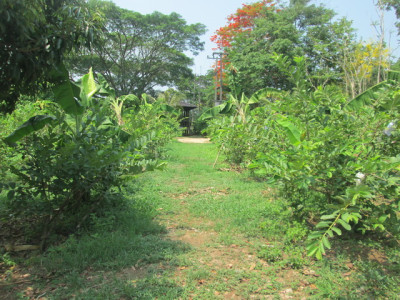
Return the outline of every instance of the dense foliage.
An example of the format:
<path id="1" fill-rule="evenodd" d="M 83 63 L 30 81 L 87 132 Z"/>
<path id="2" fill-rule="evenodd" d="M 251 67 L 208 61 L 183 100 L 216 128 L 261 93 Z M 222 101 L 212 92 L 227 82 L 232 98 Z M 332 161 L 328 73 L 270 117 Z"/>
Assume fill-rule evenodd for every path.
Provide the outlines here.
<path id="1" fill-rule="evenodd" d="M 142 151 L 145 158 L 148 159 L 165 158 L 165 146 L 174 137 L 180 134 L 180 129 L 178 120 L 180 116 L 181 111 L 175 107 L 168 105 L 164 97 L 159 97 L 157 100 L 145 94 L 140 99 L 136 96 L 132 95 L 122 96 L 122 101 L 127 101 L 128 108 L 123 115 L 122 122 L 122 126 L 133 138 L 137 139 L 141 138 L 144 134 L 152 134 L 151 139 L 145 146 Z"/>
<path id="2" fill-rule="evenodd" d="M 218 145 L 229 163 L 250 169 L 253 175 L 275 185 L 283 197 L 292 206 L 293 216 L 309 223 L 316 230 L 309 236 L 308 254 L 320 258 L 331 245 L 329 239 L 342 234 L 342 229 L 365 234 L 373 232 L 397 242 L 399 238 L 399 203 L 398 199 L 399 163 L 397 134 L 399 74 L 390 70 L 390 54 L 384 42 L 384 29 L 383 18 L 376 26 L 380 41 L 367 43 L 358 41 L 349 21 L 345 19 L 333 21 L 334 12 L 321 6 L 312 5 L 306 0 L 294 0 L 286 4 L 262 1 L 249 5 L 244 5 L 228 18 L 228 25 L 218 30 L 212 38 L 223 53 L 224 81 L 230 92 L 225 103 L 203 113 L 201 120 L 210 120 L 207 132 Z M 383 17 L 383 7 L 398 9 L 396 1 L 376 1 L 376 6 Z"/>
<path id="3" fill-rule="evenodd" d="M 125 203 L 121 194 L 125 180 L 132 180 L 141 172 L 163 167 L 167 143 L 180 132 L 178 103 L 188 97 L 203 111 L 205 106 L 213 106 L 212 73 L 195 77 L 190 67 L 193 63 L 188 53 L 195 55 L 204 48 L 199 36 L 206 32 L 203 24 L 189 24 L 178 14 L 165 15 L 158 12 L 146 15 L 120 8 L 111 2 L 97 0 L 85 1 L 5 0 L 0 3 L 0 111 L 10 113 L 1 117 L 0 176 L 0 225 L 12 235 L 18 230 L 26 240 L 41 242 L 42 249 L 60 236 L 75 232 L 109 209 Z M 221 54 L 217 76 L 223 80 L 226 102 L 205 111 L 194 126 L 198 133 L 209 122 L 206 130 L 230 164 L 250 169 L 252 175 L 273 185 L 290 205 L 292 218 L 315 229 L 309 237 L 308 254 L 320 259 L 331 246 L 330 239 L 343 234 L 342 230 L 366 234 L 373 233 L 398 242 L 400 231 L 399 172 L 400 168 L 398 123 L 400 86 L 398 73 L 390 71 L 390 54 L 384 42 L 383 23 L 380 41 L 367 43 L 357 40 L 350 22 L 345 19 L 334 20 L 335 12 L 306 0 L 277 1 L 263 0 L 250 4 L 245 4 L 229 17 L 227 25 L 220 28 L 212 38 Z M 381 0 L 376 3 L 380 10 L 394 9 L 399 16 L 399 1 Z M 157 96 L 157 87 L 170 87 Z"/>
<path id="4" fill-rule="evenodd" d="M 39 239 L 43 249 L 51 236 L 58 234 L 65 235 L 74 232 L 79 228 L 88 224 L 91 216 L 100 214 L 112 206 L 121 205 L 122 198 L 118 190 L 123 183 L 123 178 L 162 166 L 162 162 L 156 160 L 161 147 L 177 134 L 178 126 L 175 115 L 163 110 L 162 115 L 169 120 L 169 125 L 159 126 L 160 108 L 151 110 L 145 105 L 136 108 L 135 113 L 127 114 L 126 121 L 135 128 L 125 126 L 121 110 L 116 109 L 115 92 L 111 89 L 103 78 L 99 77 L 100 85 L 96 83 L 92 71 L 82 77 L 78 84 L 69 81 L 67 72 L 61 68 L 52 73 L 59 83 L 53 87 L 54 101 L 46 101 L 41 115 L 33 116 L 19 128 L 3 140 L 9 145 L 18 143 L 12 151 L 10 147 L 3 155 L 12 174 L 5 177 L 5 181 L 1 184 L 2 189 L 7 191 L 7 201 L 3 203 L 2 216 L 8 215 L 4 227 L 22 223 L 27 239 Z M 12 115 L 1 121 L 6 128 L 13 119 Z M 147 124 L 142 124 L 145 117 Z"/>
<path id="5" fill-rule="evenodd" d="M 84 70 L 91 66 L 104 75 L 107 80 L 116 91 L 118 95 L 152 93 L 155 86 L 176 86 L 186 78 L 194 78 L 191 70 L 192 60 L 186 53 L 196 54 L 203 49 L 203 44 L 198 37 L 206 32 L 203 24 L 188 24 L 180 15 L 173 13 L 166 15 L 156 12 L 146 15 L 120 8 L 111 2 L 101 1 L 90 1 L 90 8 L 102 14 L 106 20 L 104 25 L 102 38 L 95 44 L 91 51 L 85 50 L 80 54 L 76 53 L 70 57 L 70 64 L 72 69 L 79 74 Z"/>
<path id="6" fill-rule="evenodd" d="M 382 70 L 388 66 L 388 57 L 382 44 L 370 44 L 358 43 L 353 29 L 350 22 L 345 19 L 334 20 L 335 12 L 322 6 L 317 6 L 306 0 L 295 0 L 286 4 L 263 1 L 257 2 L 251 5 L 244 5 L 228 18 L 228 25 L 219 29 L 212 38 L 224 55 L 222 62 L 227 74 L 230 65 L 238 71 L 238 85 L 247 96 L 265 87 L 272 87 L 282 89 L 289 89 L 293 87 L 291 80 L 285 73 L 280 70 L 274 59 L 275 54 L 284 55 L 292 61 L 297 56 L 304 56 L 308 58 L 307 70 L 305 74 L 314 88 L 320 85 L 337 84 L 344 84 L 346 89 L 354 96 L 380 81 Z M 231 88 L 225 75 L 227 88 Z M 370 66 L 371 70 L 367 70 L 365 66 Z"/>
<path id="7" fill-rule="evenodd" d="M 85 1 L 81 0 L 55 1 L 36 0 L 32 1 L 16 0 L 2 0 L 0 4 L 0 111 L 11 112 L 21 93 L 26 94 L 32 94 L 37 91 L 50 79 L 46 77 L 47 72 L 60 62 L 66 53 L 73 49 L 78 49 L 82 47 L 90 47 L 96 36 L 96 32 L 100 25 L 101 19 L 94 11 L 89 11 Z"/>
<path id="8" fill-rule="evenodd" d="M 290 92 L 267 89 L 261 91 L 249 99 L 243 96 L 240 100 L 233 98 L 221 107 L 209 111 L 204 117 L 209 117 L 216 111 L 223 114 L 212 120 L 208 132 L 219 146 L 231 163 L 241 164 L 251 169 L 255 175 L 276 185 L 284 198 L 288 200 L 298 218 L 309 220 L 322 220 L 316 227 L 316 232 L 310 235 L 309 254 L 321 258 L 327 248 L 331 248 L 329 238 L 341 234 L 343 229 L 364 233 L 376 231 L 398 238 L 400 234 L 398 189 L 400 160 L 399 156 L 397 126 L 399 98 L 398 74 L 392 72 L 391 79 L 368 91 L 349 102 L 337 87 L 329 86 L 312 91 L 310 82 L 306 80 L 307 61 L 303 58 L 295 58 L 296 67 L 286 58 L 278 55 L 275 60 L 281 71 L 286 73 L 294 87 Z"/>

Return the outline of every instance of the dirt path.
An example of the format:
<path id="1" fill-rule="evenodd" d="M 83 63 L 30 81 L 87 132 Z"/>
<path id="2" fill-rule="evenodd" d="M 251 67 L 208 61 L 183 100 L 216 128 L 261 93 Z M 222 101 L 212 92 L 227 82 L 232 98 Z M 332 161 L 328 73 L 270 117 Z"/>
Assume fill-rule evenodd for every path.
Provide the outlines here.
<path id="1" fill-rule="evenodd" d="M 203 217 L 197 217 L 189 213 L 186 207 L 189 196 L 185 197 L 176 196 L 181 202 L 181 209 L 174 215 L 161 215 L 159 220 L 168 230 L 167 237 L 172 240 L 179 241 L 191 246 L 191 252 L 186 254 L 183 261 L 175 270 L 173 274 L 174 280 L 182 286 L 192 286 L 192 291 L 188 294 L 188 299 L 277 299 L 307 299 L 305 289 L 314 289 L 315 285 L 307 281 L 301 270 L 283 269 L 270 265 L 264 260 L 259 258 L 251 241 L 242 234 L 231 232 L 230 241 L 225 241 L 224 233 L 215 229 L 216 225 L 214 221 Z M 298 281 L 296 289 L 291 286 Z M 312 276 L 316 274 L 307 274 Z"/>
<path id="2" fill-rule="evenodd" d="M 210 139 L 209 138 L 199 137 L 180 137 L 176 140 L 182 143 L 186 143 L 193 144 L 191 143 L 198 144 L 210 143 Z"/>
<path id="3" fill-rule="evenodd" d="M 168 171 L 174 179 L 168 178 L 170 185 L 167 193 L 162 193 L 165 200 L 164 206 L 173 206 L 170 210 L 160 207 L 161 214 L 156 218 L 167 230 L 166 238 L 189 245 L 191 250 L 177 258 L 177 265 L 170 274 L 178 286 L 184 287 L 185 293 L 182 299 L 273 299 L 277 297 L 281 299 L 302 299 L 308 294 L 303 291 L 312 284 L 304 281 L 295 286 L 292 282 L 299 280 L 301 271 L 291 270 L 286 270 L 270 265 L 258 256 L 256 243 L 264 245 L 268 242 L 259 238 L 250 239 L 224 222 L 231 222 L 229 216 L 224 216 L 224 210 L 210 214 L 204 211 L 208 206 L 205 202 L 210 201 L 210 207 L 219 202 L 223 205 L 230 202 L 236 205 L 232 199 L 239 198 L 250 195 L 252 190 L 262 199 L 268 191 L 264 189 L 262 184 L 243 182 L 236 183 L 239 175 L 226 172 L 222 172 L 212 168 L 212 163 L 215 157 L 215 149 L 211 157 L 207 157 L 207 145 L 187 145 L 185 151 L 179 155 L 179 162 L 170 166 Z M 201 138 L 179 138 L 179 142 L 192 144 L 209 143 L 209 139 Z"/>
<path id="4" fill-rule="evenodd" d="M 301 294 L 301 290 L 295 294 L 292 288 L 284 287 L 274 295 L 267 295 L 279 287 L 288 284 L 291 280 L 299 275 L 294 272 L 278 272 L 273 276 L 267 276 L 264 271 L 270 266 L 263 260 L 258 258 L 247 239 L 238 233 L 234 237 L 238 244 L 227 244 L 220 242 L 223 238 L 220 233 L 214 230 L 212 221 L 202 218 L 197 218 L 189 214 L 182 213 L 161 222 L 167 225 L 168 232 L 167 237 L 173 240 L 180 241 L 191 246 L 192 250 L 185 258 L 185 263 L 178 266 L 173 275 L 174 279 L 182 286 L 191 285 L 193 290 L 189 292 L 188 299 L 275 299 L 278 294 L 280 299 L 306 299 Z"/>

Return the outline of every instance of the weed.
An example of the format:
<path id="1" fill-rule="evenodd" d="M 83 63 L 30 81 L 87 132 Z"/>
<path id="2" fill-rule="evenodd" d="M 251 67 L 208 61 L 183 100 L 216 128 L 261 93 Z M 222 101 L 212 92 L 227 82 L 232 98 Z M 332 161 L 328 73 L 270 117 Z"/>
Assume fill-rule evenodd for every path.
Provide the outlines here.
<path id="1" fill-rule="evenodd" d="M 289 228 L 287 230 L 285 235 L 286 243 L 290 244 L 292 243 L 296 243 L 304 239 L 307 235 L 309 231 L 305 224 L 302 224 L 296 221 L 293 221 Z"/>
<path id="2" fill-rule="evenodd" d="M 208 279 L 211 275 L 211 274 L 209 270 L 204 268 L 199 268 L 201 269 L 191 269 L 187 274 L 187 278 L 190 280 L 203 280 Z"/>
<path id="3" fill-rule="evenodd" d="M 274 245 L 266 245 L 261 248 L 258 252 L 258 254 L 257 254 L 259 258 L 263 259 L 268 262 L 276 262 L 281 260 L 283 255 L 282 252 L 283 250 L 281 246 L 277 244 L 272 244 Z"/>

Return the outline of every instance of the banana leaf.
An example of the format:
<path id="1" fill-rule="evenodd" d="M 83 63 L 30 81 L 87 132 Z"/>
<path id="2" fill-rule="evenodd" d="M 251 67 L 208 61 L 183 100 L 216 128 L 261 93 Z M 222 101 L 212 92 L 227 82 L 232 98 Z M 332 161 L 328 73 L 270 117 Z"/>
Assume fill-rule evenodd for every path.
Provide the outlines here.
<path id="1" fill-rule="evenodd" d="M 91 100 L 94 94 L 100 89 L 97 85 L 94 79 L 94 74 L 93 76 L 92 68 L 90 68 L 89 72 L 82 77 L 81 81 L 81 85 L 80 98 L 82 102 L 83 106 L 87 107 L 91 104 Z"/>
<path id="2" fill-rule="evenodd" d="M 282 96 L 283 91 L 274 88 L 268 87 L 266 88 L 264 88 L 257 91 L 250 97 L 250 99 L 249 104 L 258 103 L 262 100 L 267 99 L 265 100 L 270 100 Z"/>
<path id="3" fill-rule="evenodd" d="M 79 115 L 83 114 L 85 108 L 83 106 L 78 99 L 80 98 L 80 94 L 81 92 L 80 87 L 73 83 L 69 79 L 69 75 L 64 65 L 61 64 L 55 68 L 50 72 L 50 77 L 52 81 L 55 85 L 53 88 L 55 98 L 55 102 L 59 104 L 64 111 L 68 114 Z"/>
<path id="4" fill-rule="evenodd" d="M 400 72 L 394 71 L 389 71 L 388 74 L 388 79 L 377 84 L 371 87 L 348 102 L 346 106 L 347 108 L 352 110 L 356 110 L 363 106 L 368 105 L 372 105 L 378 98 L 377 92 L 378 92 L 383 88 L 389 84 L 393 84 L 394 85 L 399 83 L 400 81 Z"/>
<path id="5" fill-rule="evenodd" d="M 46 115 L 38 115 L 31 118 L 27 121 L 24 123 L 12 133 L 4 139 L 5 143 L 9 144 L 7 145 L 12 145 L 19 140 L 33 132 L 37 131 L 41 129 L 46 125 L 52 123 L 56 118 L 52 116 Z"/>
<path id="6" fill-rule="evenodd" d="M 288 120 L 284 118 L 282 118 L 277 120 L 277 123 L 284 128 L 287 135 L 292 145 L 296 145 L 300 144 L 301 140 L 301 133 L 299 129 L 292 123 Z"/>

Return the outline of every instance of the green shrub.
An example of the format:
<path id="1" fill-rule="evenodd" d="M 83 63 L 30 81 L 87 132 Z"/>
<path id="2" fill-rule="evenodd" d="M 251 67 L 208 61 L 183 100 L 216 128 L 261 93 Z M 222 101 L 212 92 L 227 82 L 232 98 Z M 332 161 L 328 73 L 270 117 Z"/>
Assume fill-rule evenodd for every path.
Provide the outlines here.
<path id="1" fill-rule="evenodd" d="M 389 74 L 391 79 L 373 88 L 349 103 L 337 87 L 329 86 L 313 91 L 307 79 L 305 58 L 296 58 L 296 66 L 292 66 L 284 57 L 277 57 L 276 63 L 291 76 L 295 88 L 289 93 L 283 92 L 276 98 L 267 97 L 262 101 L 258 101 L 258 108 L 250 110 L 237 105 L 232 117 L 220 116 L 211 122 L 209 131 L 211 135 L 221 146 L 229 161 L 235 163 L 244 163 L 252 170 L 253 174 L 277 186 L 282 197 L 292 206 L 295 218 L 310 220 L 322 220 L 310 236 L 309 254 L 321 258 L 327 248 L 331 247 L 328 237 L 342 234 L 341 229 L 354 230 L 364 233 L 371 231 L 382 231 L 395 237 L 400 233 L 399 220 L 400 203 L 398 199 L 400 162 L 399 149 L 400 136 L 397 126 L 399 115 L 398 109 L 400 97 L 398 81 L 399 76 L 394 73 Z"/>
<path id="2" fill-rule="evenodd" d="M 13 176 L 0 184 L 0 188 L 7 190 L 6 211 L 3 212 L 6 222 L 20 224 L 26 235 L 35 240 L 40 239 L 43 247 L 56 235 L 67 235 L 86 225 L 97 214 L 121 204 L 123 200 L 119 193 L 124 176 L 134 175 L 160 166 L 160 162 L 152 159 L 157 156 L 155 148 L 144 148 L 151 142 L 153 137 L 157 137 L 157 147 L 165 145 L 166 139 L 170 138 L 170 133 L 163 135 L 161 122 L 154 113 L 145 115 L 150 119 L 155 117 L 158 131 L 154 133 L 155 126 L 146 129 L 141 122 L 135 135 L 127 133 L 118 122 L 118 115 L 109 107 L 114 97 L 114 93 L 100 76 L 101 85 L 97 84 L 91 71 L 81 79 L 79 84 L 70 82 L 66 70 L 60 72 L 54 75 L 56 84 L 53 88 L 56 105 L 50 106 L 48 112 L 53 115 L 40 115 L 32 117 L 20 127 L 3 140 L 9 145 L 14 144 L 14 148 L 7 148 L 7 156 L 14 155 L 20 158 L 19 164 L 8 165 Z M 143 120 L 139 111 L 137 119 Z M 133 115 L 130 120 L 135 120 Z"/>
<path id="3" fill-rule="evenodd" d="M 145 146 L 142 151 L 147 159 L 151 159 L 164 158 L 165 154 L 165 146 L 175 137 L 181 135 L 178 119 L 180 112 L 172 107 L 165 104 L 160 100 L 156 100 L 152 103 L 148 103 L 149 96 L 143 94 L 141 100 L 137 97 L 133 95 L 127 95 L 135 105 L 126 110 L 123 116 L 123 127 L 132 137 L 137 138 L 150 134 L 152 134 L 152 138 Z"/>

